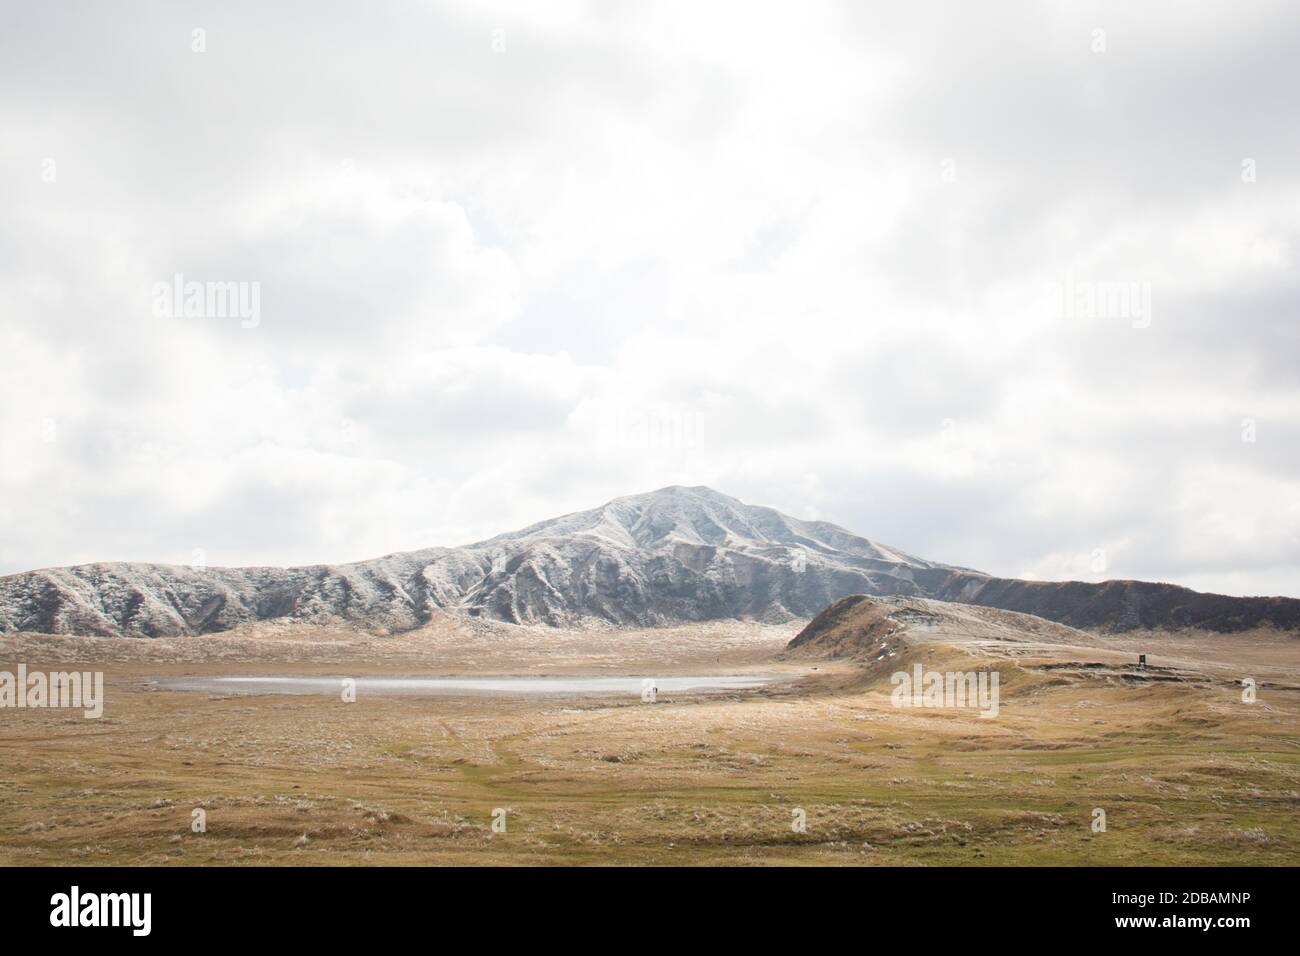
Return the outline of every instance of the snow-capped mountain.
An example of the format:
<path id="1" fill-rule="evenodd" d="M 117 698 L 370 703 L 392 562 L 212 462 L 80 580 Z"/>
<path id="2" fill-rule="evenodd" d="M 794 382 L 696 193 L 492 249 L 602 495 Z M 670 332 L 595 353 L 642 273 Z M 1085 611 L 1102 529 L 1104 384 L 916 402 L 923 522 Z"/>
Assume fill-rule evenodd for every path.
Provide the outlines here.
<path id="1" fill-rule="evenodd" d="M 614 500 L 600 507 L 546 521 L 466 547 L 427 549 L 345 565 L 290 568 L 205 568 L 132 563 L 107 563 L 34 571 L 0 578 L 0 629 L 53 633 L 170 635 L 221 631 L 251 620 L 281 618 L 324 623 L 346 622 L 393 631 L 417 627 L 439 610 L 512 622 L 571 625 L 594 621 L 642 625 L 736 617 L 776 620 L 812 616 L 837 598 L 852 594 L 926 594 L 957 570 L 910 556 L 823 522 L 801 522 L 769 508 L 751 506 L 707 488 L 672 487 Z"/>
<path id="2" fill-rule="evenodd" d="M 1300 599 L 1203 594 L 1169 584 L 1131 581 L 1041 582 L 1006 579 L 924 560 L 858 536 L 832 524 L 796 520 L 769 508 L 751 506 L 707 488 L 673 486 L 543 522 L 469 546 L 400 553 L 352 564 L 290 568 L 207 568 L 133 563 L 106 563 L 33 571 L 0 578 L 0 630 L 65 634 L 162 636 L 216 632 L 258 620 L 283 619 L 394 632 L 416 628 L 441 612 L 519 623 L 572 626 L 595 624 L 649 625 L 744 617 L 775 621 L 813 617 L 842 597 L 855 594 L 916 596 L 1027 613 L 1073 626 L 1122 630 L 1167 627 L 1236 631 L 1263 626 L 1300 630 Z"/>

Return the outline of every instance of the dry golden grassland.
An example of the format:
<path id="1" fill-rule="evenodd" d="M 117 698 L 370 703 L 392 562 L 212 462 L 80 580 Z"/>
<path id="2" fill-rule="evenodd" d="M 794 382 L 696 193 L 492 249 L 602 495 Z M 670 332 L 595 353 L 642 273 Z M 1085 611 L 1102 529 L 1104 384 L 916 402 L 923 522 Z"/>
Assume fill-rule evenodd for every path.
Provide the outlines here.
<path id="1" fill-rule="evenodd" d="M 153 641 L 20 635 L 0 638 L 0 669 L 82 666 L 108 674 L 104 717 L 85 720 L 77 710 L 0 710 L 0 863 L 5 864 L 932 864 L 1300 864 L 1300 641 L 1290 635 L 1139 635 L 1080 638 L 1087 646 L 968 642 L 931 630 L 873 667 L 781 653 L 797 627 L 728 623 L 644 631 L 568 632 L 443 622 L 416 634 L 385 638 L 297 627 L 268 628 L 225 636 Z M 788 681 L 758 692 L 576 698 L 363 696 L 354 703 L 323 696 L 243 696 L 154 690 L 155 676 L 240 674 L 578 674 L 767 673 Z M 975 710 L 907 710 L 891 706 L 889 673 L 918 661 L 935 669 L 997 668 L 1002 676 L 999 716 L 983 720 Z M 1126 670 L 1138 646 L 1159 649 L 1152 662 L 1177 680 L 1147 680 Z M 1255 704 L 1243 704 L 1236 679 L 1255 670 L 1262 681 Z M 1093 808 L 1106 810 L 1107 832 L 1092 832 Z M 195 808 L 206 813 L 206 833 L 190 830 Z M 505 810 L 506 832 L 491 829 L 497 808 Z M 807 817 L 804 833 L 793 829 L 797 809 Z"/>

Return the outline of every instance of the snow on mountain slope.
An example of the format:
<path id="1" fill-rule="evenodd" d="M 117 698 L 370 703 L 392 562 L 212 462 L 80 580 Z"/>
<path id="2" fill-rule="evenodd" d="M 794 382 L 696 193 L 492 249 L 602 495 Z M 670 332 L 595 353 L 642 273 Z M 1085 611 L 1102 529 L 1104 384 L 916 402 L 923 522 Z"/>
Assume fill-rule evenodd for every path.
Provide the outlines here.
<path id="1" fill-rule="evenodd" d="M 811 616 L 836 599 L 850 593 L 921 594 L 924 579 L 945 580 L 954 569 L 908 556 L 823 522 L 802 522 L 768 508 L 750 506 L 705 487 L 674 487 L 614 500 L 599 508 L 563 516 L 462 548 L 435 548 L 339 566 L 229 569 L 118 563 L 40 570 L 0 578 L 0 629 L 54 633 L 168 635 L 220 631 L 250 621 L 279 617 L 323 623 L 352 623 L 387 632 L 419 627 L 438 609 L 514 622 L 570 625 L 590 622 L 641 625 L 745 616 L 774 620 Z"/>
<path id="2" fill-rule="evenodd" d="M 437 613 L 465 614 L 524 624 L 642 626 L 742 617 L 773 621 L 811 617 L 846 595 L 925 597 L 1023 612 L 1077 627 L 1120 629 L 1170 627 L 1231 631 L 1263 626 L 1300 630 L 1300 599 L 1209 596 L 1167 584 L 1140 582 L 1033 582 L 996 578 L 966 569 L 921 560 L 826 523 L 798 521 L 769 508 L 751 506 L 707 488 L 673 486 L 546 521 L 469 546 L 406 552 L 352 564 L 290 568 L 199 568 L 133 563 L 111 563 L 47 569 L 0 577 L 0 630 L 67 634 L 156 636 L 218 632 L 249 622 L 270 619 L 352 625 L 383 633 L 418 628 Z"/>

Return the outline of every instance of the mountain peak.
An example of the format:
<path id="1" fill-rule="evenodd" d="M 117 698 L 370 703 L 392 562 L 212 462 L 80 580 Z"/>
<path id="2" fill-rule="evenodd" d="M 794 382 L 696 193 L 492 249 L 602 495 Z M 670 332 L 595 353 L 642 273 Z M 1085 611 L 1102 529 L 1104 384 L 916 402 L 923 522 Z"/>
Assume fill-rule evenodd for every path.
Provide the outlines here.
<path id="1" fill-rule="evenodd" d="M 670 486 L 546 521 L 466 547 L 425 549 L 346 565 L 287 568 L 199 568 L 133 563 L 108 563 L 42 570 L 0 577 L 0 630 L 60 634 L 161 636 L 218 632 L 255 621 L 280 619 L 393 632 L 421 627 L 438 614 L 477 616 L 520 624 L 579 626 L 592 622 L 638 627 L 726 618 L 755 618 L 772 621 L 811 617 L 848 595 L 925 597 L 1025 612 L 1076 626 L 1125 628 L 1171 626 L 1237 630 L 1266 623 L 1288 628 L 1300 626 L 1300 601 L 1278 598 L 1230 598 L 1145 582 L 1035 583 L 1002 579 L 919 559 L 824 522 L 805 522 L 700 486 Z"/>
<path id="2" fill-rule="evenodd" d="M 781 547 L 829 552 L 840 549 L 828 537 L 848 545 L 850 549 L 882 560 L 923 564 L 892 549 L 883 549 L 834 525 L 802 522 L 767 507 L 753 506 L 705 486 L 672 485 L 647 492 L 612 499 L 598 508 L 567 515 L 491 539 L 485 545 L 572 535 L 594 536 L 618 547 L 652 549 L 670 542 L 699 546 L 723 546 L 747 549 Z"/>
<path id="3" fill-rule="evenodd" d="M 142 564 L 109 564 L 48 570 L 0 578 L 0 629 L 64 633 L 164 635 L 220 631 L 254 619 L 286 618 L 325 623 L 352 623 L 385 631 L 419 627 L 437 612 L 489 617 L 517 623 L 578 624 L 591 619 L 622 624 L 648 625 L 741 616 L 780 620 L 813 615 L 832 600 L 850 593 L 921 593 L 920 577 L 947 571 L 823 522 L 807 523 L 766 507 L 753 506 L 705 486 L 674 485 L 611 500 L 596 508 L 569 514 L 460 548 L 435 548 L 334 567 L 201 569 Z"/>

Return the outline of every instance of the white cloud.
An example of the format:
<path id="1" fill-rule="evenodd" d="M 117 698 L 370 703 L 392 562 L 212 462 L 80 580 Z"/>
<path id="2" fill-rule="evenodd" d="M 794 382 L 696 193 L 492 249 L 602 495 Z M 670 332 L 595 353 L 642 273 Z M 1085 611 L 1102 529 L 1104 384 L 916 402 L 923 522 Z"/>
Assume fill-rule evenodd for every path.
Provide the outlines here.
<path id="1" fill-rule="evenodd" d="M 1292 6 L 1266 3 L 1211 18 L 1177 4 L 1061 9 L 1014 2 L 967 8 L 826 3 L 800 8 L 714 5 L 439 4 L 398 13 L 341 6 L 211 11 L 206 54 L 189 51 L 189 15 L 172 10 L 82 11 L 77 30 L 57 10 L 34 11 L 0 39 L 0 348 L 0 571 L 94 559 L 184 560 L 199 546 L 215 564 L 335 561 L 477 538 L 664 483 L 710 484 L 745 499 L 836 522 L 924 556 L 1010 575 L 1155 578 L 1234 592 L 1300 592 L 1300 381 L 1295 378 L 1299 186 L 1289 100 L 1300 36 Z M 179 272 L 194 280 L 261 282 L 262 322 L 155 319 L 149 287 Z M 1145 329 L 1118 315 L 1054 315 L 1045 294 L 1068 281 L 1148 283 L 1154 315 Z M 1091 29 L 1106 26 L 1108 52 L 1090 53 Z M 1256 160 L 1257 181 L 1241 182 L 1244 157 Z"/>

